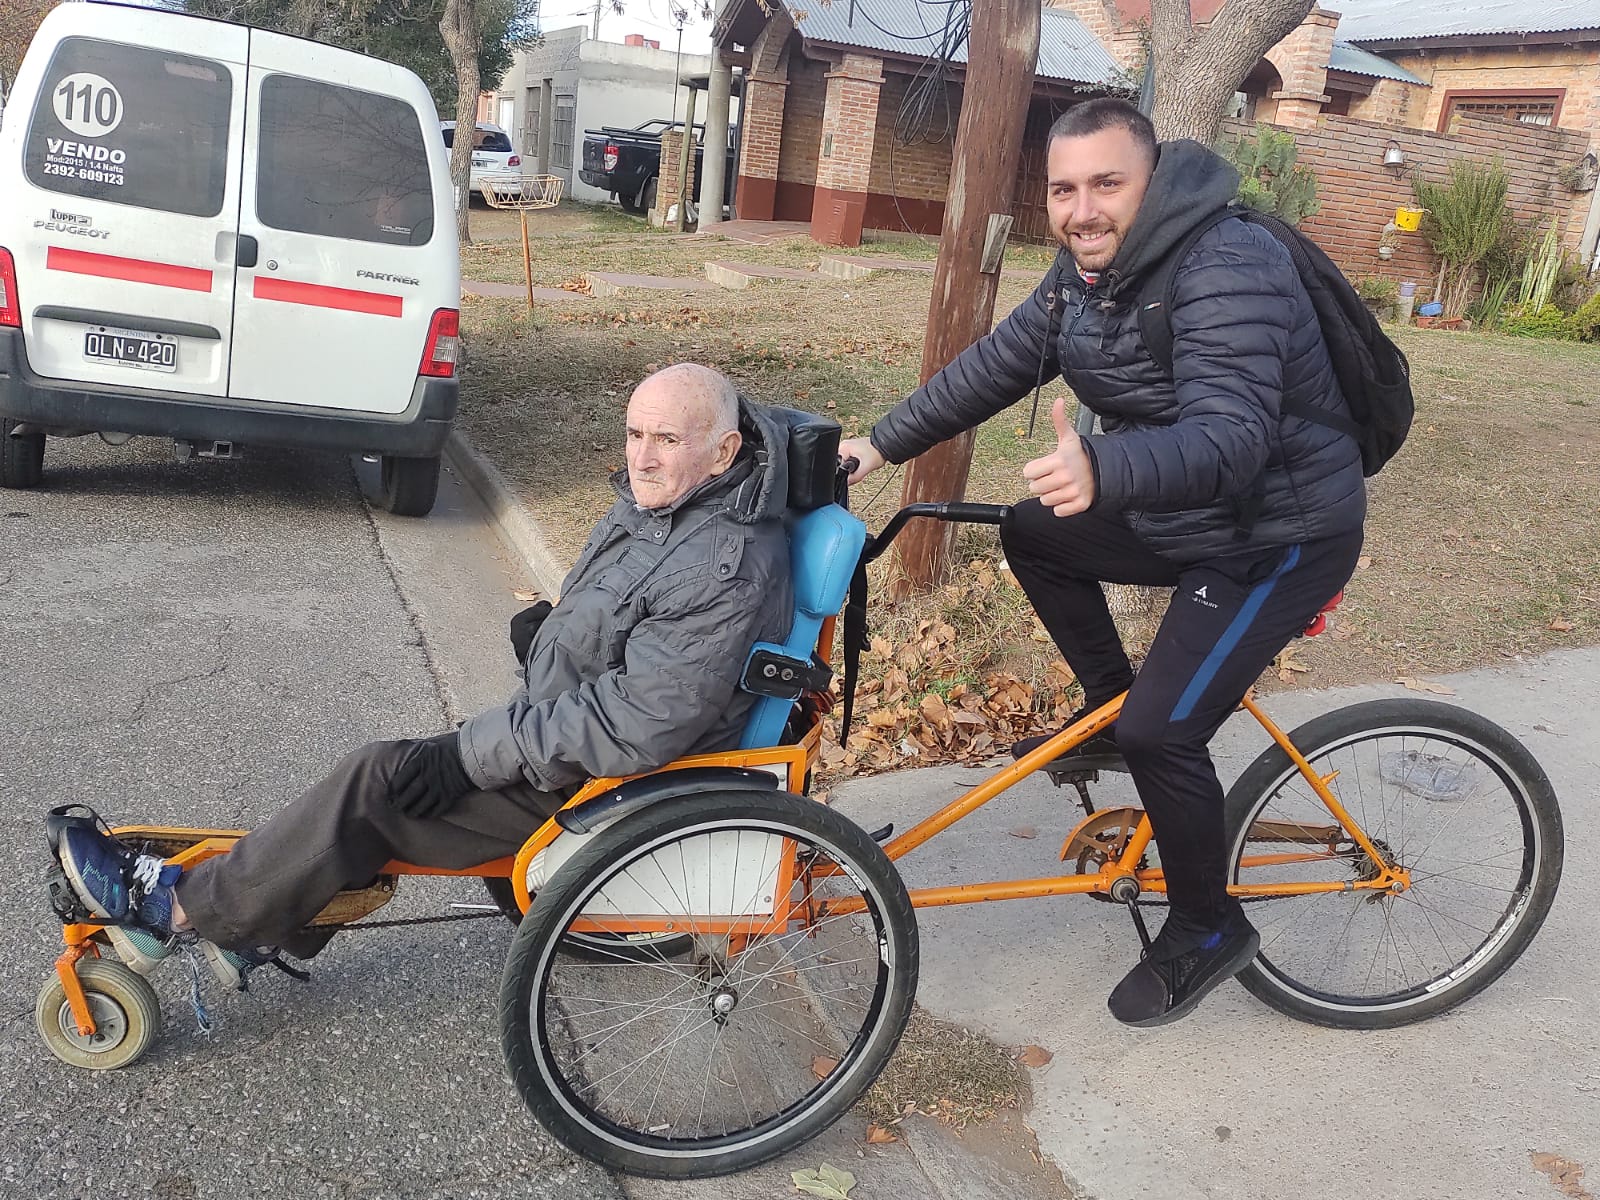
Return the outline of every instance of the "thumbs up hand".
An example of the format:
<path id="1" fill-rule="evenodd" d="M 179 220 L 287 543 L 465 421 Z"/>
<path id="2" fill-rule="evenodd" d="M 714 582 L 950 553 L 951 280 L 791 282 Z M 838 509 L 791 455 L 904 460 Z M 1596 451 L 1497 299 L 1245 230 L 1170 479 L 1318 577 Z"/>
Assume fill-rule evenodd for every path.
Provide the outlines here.
<path id="1" fill-rule="evenodd" d="M 1052 419 L 1060 442 L 1054 452 L 1028 462 L 1023 469 L 1024 477 L 1029 480 L 1029 490 L 1060 518 L 1086 511 L 1094 499 L 1094 478 L 1093 469 L 1079 434 L 1066 423 L 1064 398 L 1057 398 L 1052 409 Z"/>

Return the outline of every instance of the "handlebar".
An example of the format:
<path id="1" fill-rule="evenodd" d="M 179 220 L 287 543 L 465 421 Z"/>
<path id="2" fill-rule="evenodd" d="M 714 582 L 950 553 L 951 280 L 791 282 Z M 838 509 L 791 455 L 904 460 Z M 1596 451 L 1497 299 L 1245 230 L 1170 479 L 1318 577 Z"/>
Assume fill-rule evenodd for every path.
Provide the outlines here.
<path id="1" fill-rule="evenodd" d="M 871 562 L 882 554 L 911 519 L 921 517 L 949 522 L 1000 525 L 1010 513 L 1010 506 L 962 502 L 938 502 L 934 503 L 914 503 L 899 510 L 877 535 L 868 537 L 862 556 L 864 562 Z"/>

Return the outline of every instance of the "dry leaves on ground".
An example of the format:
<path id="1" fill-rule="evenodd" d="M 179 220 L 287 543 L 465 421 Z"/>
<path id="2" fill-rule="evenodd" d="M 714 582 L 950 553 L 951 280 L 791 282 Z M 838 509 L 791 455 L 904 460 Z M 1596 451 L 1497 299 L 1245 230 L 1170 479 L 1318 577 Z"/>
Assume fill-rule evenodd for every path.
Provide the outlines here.
<path id="1" fill-rule="evenodd" d="M 1048 1064 L 1053 1058 L 1053 1053 L 1040 1046 L 1031 1044 L 1022 1048 L 1015 1058 L 1024 1066 L 1034 1069 L 1040 1068 Z"/>
<path id="2" fill-rule="evenodd" d="M 1553 1154 L 1538 1152 L 1530 1152 L 1531 1164 L 1535 1170 L 1546 1175 L 1557 1191 L 1571 1200 L 1595 1200 L 1594 1194 L 1580 1184 L 1585 1173 L 1583 1166 L 1576 1162 Z"/>
<path id="3" fill-rule="evenodd" d="M 886 1128 L 876 1123 L 868 1123 L 866 1140 L 868 1144 L 886 1144 L 895 1142 L 899 1140 L 898 1135 Z"/>
<path id="4" fill-rule="evenodd" d="M 1408 676 L 1399 676 L 1394 680 L 1409 690 L 1447 696 L 1454 696 L 1455 692 L 1453 688 L 1439 682 Z"/>

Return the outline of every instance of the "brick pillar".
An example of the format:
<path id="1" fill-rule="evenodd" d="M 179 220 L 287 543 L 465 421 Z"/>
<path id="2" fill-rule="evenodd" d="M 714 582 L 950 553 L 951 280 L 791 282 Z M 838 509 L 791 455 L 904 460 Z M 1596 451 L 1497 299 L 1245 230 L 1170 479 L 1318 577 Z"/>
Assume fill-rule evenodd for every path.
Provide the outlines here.
<path id="1" fill-rule="evenodd" d="M 678 177 L 684 136 L 683 130 L 666 131 L 661 138 L 660 164 L 657 179 L 657 197 L 655 206 L 648 215 L 651 224 L 660 227 L 666 224 L 667 215 L 673 205 L 679 202 L 683 194 L 693 195 L 696 164 L 692 150 L 689 161 L 689 174 L 686 186 L 680 188 Z"/>
<path id="2" fill-rule="evenodd" d="M 741 106 L 740 156 L 736 194 L 736 216 L 741 219 L 773 220 L 781 148 L 784 110 L 787 87 L 787 44 L 794 27 L 781 6 L 774 6 L 773 14 L 752 48 L 752 66 L 747 73 Z"/>
<path id="3" fill-rule="evenodd" d="M 878 116 L 879 93 L 884 80 L 881 58 L 848 52 L 839 66 L 828 74 L 810 236 L 825 245 L 850 246 L 860 245 Z"/>
<path id="4" fill-rule="evenodd" d="M 1291 127 L 1311 127 L 1315 125 L 1323 104 L 1329 99 L 1325 92 L 1327 68 L 1339 18 L 1337 13 L 1313 8 L 1304 21 L 1265 56 L 1278 69 L 1283 88 L 1269 97 L 1277 103 L 1274 123 Z"/>

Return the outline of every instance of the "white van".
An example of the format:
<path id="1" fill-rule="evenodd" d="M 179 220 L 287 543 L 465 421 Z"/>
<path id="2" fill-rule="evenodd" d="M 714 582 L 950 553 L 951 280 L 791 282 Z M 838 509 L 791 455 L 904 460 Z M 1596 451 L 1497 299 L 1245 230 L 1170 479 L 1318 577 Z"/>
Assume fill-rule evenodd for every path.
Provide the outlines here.
<path id="1" fill-rule="evenodd" d="M 21 64 L 0 133 L 0 486 L 33 487 L 41 481 L 46 436 L 100 434 L 113 444 L 137 434 L 172 438 L 180 452 L 227 456 L 246 443 L 380 453 L 385 506 L 418 517 L 434 505 L 441 451 L 457 406 L 459 263 L 448 171 L 436 110 L 424 83 L 404 68 L 321 44 L 238 25 L 143 8 L 81 3 L 60 5 L 47 15 Z"/>

